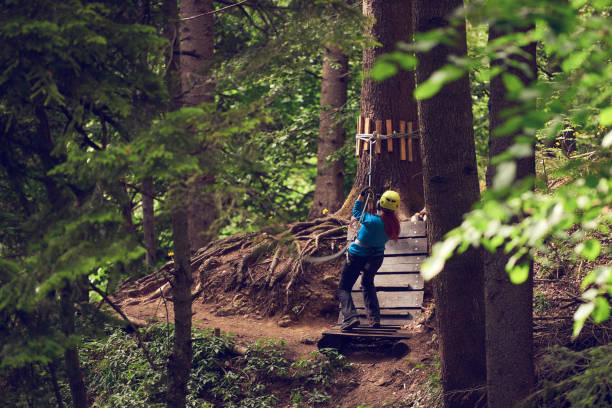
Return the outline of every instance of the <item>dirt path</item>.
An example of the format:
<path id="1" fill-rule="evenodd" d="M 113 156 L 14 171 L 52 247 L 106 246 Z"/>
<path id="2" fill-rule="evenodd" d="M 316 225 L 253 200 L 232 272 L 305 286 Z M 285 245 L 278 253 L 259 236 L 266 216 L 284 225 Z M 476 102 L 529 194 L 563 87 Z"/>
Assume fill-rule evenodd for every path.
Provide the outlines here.
<path id="1" fill-rule="evenodd" d="M 426 397 L 424 384 L 429 383 L 433 370 L 431 364 L 437 347 L 432 328 L 426 324 L 415 322 L 409 329 L 414 333 L 409 340 L 410 353 L 400 358 L 394 357 L 386 350 L 377 349 L 376 344 L 366 348 L 351 348 L 345 354 L 353 367 L 342 380 L 342 385 L 332 397 L 331 406 L 344 408 L 367 407 L 394 407 L 411 406 L 410 402 L 421 401 Z M 262 338 L 283 340 L 288 353 L 287 357 L 293 360 L 317 350 L 317 342 L 321 337 L 322 332 L 335 324 L 335 319 L 313 318 L 291 323 L 286 327 L 279 327 L 280 318 L 266 318 L 250 315 L 216 316 L 215 312 L 219 307 L 214 304 L 203 304 L 196 301 L 193 306 L 194 310 L 193 325 L 199 328 L 218 328 L 223 332 L 234 333 L 237 344 L 248 344 Z M 128 316 L 146 322 L 173 321 L 171 306 L 167 310 L 162 298 L 144 303 L 133 302 L 122 307 Z"/>

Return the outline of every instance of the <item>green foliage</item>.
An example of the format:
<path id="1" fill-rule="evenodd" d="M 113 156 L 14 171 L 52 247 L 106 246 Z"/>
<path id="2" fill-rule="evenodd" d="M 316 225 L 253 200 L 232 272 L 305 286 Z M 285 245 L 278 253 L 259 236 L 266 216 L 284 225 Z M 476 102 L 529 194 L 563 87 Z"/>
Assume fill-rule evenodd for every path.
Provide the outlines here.
<path id="1" fill-rule="evenodd" d="M 466 215 L 462 225 L 448 233 L 444 241 L 434 244 L 431 257 L 423 264 L 422 274 L 428 280 L 441 271 L 447 259 L 471 246 L 484 246 L 488 251 L 502 250 L 510 256 L 506 269 L 512 282 L 519 284 L 527 280 L 530 261 L 538 250 L 543 250 L 548 240 L 555 238 L 574 248 L 576 253 L 588 261 L 596 261 L 606 251 L 600 239 L 586 236 L 598 230 L 609 230 L 610 224 L 612 162 L 608 136 L 601 133 L 601 128 L 610 122 L 609 106 L 612 102 L 612 91 L 601 89 L 600 84 L 610 82 L 612 71 L 607 63 L 612 53 L 609 26 L 609 1 L 572 3 L 568 6 L 542 0 L 524 2 L 502 1 L 491 5 L 475 1 L 466 11 L 472 24 L 497 22 L 518 30 L 490 42 L 476 59 L 456 56 L 436 72 L 415 91 L 416 98 L 426 98 L 436 93 L 444 84 L 461 76 L 468 71 L 477 70 L 477 77 L 487 80 L 496 75 L 501 75 L 510 99 L 518 103 L 517 107 L 504 112 L 505 122 L 496 131 L 497 136 L 518 133 L 513 147 L 491 162 L 498 165 L 492 189 L 483 194 L 482 202 Z M 586 143 L 579 141 L 577 149 L 593 149 L 588 163 L 572 160 L 564 170 L 580 169 L 575 179 L 549 194 L 530 191 L 535 180 L 516 180 L 516 160 L 531 154 L 535 140 L 553 138 L 560 130 L 563 122 L 569 122 L 573 128 L 591 135 Z M 530 87 L 524 87 L 516 77 L 504 70 L 517 64 L 509 56 L 523 53 L 518 47 L 541 40 L 547 60 L 554 61 L 560 68 Z M 609 317 L 609 265 L 592 273 L 600 277 L 591 281 L 592 287 L 582 295 L 586 303 L 578 308 L 575 317 L 575 336 L 588 316 L 601 322 Z M 424 51 L 442 42 L 452 41 L 453 36 L 436 30 L 417 38 L 416 44 L 403 47 L 407 51 Z M 495 69 L 487 68 L 487 59 L 502 58 L 503 64 Z"/>
<path id="2" fill-rule="evenodd" d="M 579 351 L 574 351 L 566 348 L 558 347 L 553 348 L 544 358 L 540 372 L 538 390 L 519 405 L 521 407 L 550 407 L 569 406 L 579 408 L 589 408 L 608 407 L 612 402 L 612 384 L 610 380 L 612 376 L 612 346 L 606 345 Z"/>
<path id="3" fill-rule="evenodd" d="M 188 407 L 214 406 L 237 407 L 274 407 L 282 396 L 275 393 L 280 383 L 291 388 L 291 400 L 299 406 L 301 400 L 311 406 L 324 406 L 330 397 L 325 391 L 334 384 L 333 375 L 348 368 L 346 360 L 334 350 L 322 350 L 301 358 L 293 363 L 284 357 L 284 343 L 278 340 L 262 339 L 249 345 L 245 356 L 237 356 L 231 352 L 234 342 L 232 335 L 215 336 L 212 330 L 194 330 L 192 370 L 189 384 Z M 104 341 L 96 340 L 85 342 L 80 350 L 92 394 L 97 396 L 94 407 L 154 407 L 163 405 L 166 382 L 165 371 L 154 371 L 133 339 L 121 330 L 115 330 Z M 155 325 L 141 331 L 146 345 L 156 364 L 163 367 L 172 345 L 173 330 L 163 325 Z"/>

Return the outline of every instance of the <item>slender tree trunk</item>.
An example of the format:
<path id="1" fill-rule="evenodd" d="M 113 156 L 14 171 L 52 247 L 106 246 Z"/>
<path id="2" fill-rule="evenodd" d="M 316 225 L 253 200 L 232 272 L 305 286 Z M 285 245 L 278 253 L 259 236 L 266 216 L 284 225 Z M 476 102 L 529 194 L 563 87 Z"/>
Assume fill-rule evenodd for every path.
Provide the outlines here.
<path id="1" fill-rule="evenodd" d="M 500 250 L 494 253 L 486 252 L 485 261 L 486 336 L 488 405 L 492 408 L 510 408 L 530 393 L 535 383 L 533 353 L 533 278 L 531 269 L 527 281 L 520 285 L 512 284 L 505 269 L 509 256 Z M 504 110 L 517 106 L 517 102 L 507 100 L 507 92 L 500 75 L 491 80 L 491 87 L 489 107 L 490 123 L 489 154 L 491 159 L 504 152 L 514 144 L 515 135 L 500 137 L 494 135 L 495 129 L 505 121 L 501 115 Z M 512 67 L 506 68 L 508 72 L 518 76 L 524 84 L 528 85 L 538 77 L 535 56 L 537 44 L 533 43 L 522 50 L 531 58 L 527 59 L 517 56 L 512 58 L 529 67 L 531 76 L 526 75 L 524 71 Z M 517 160 L 517 180 L 535 176 L 535 154 Z M 496 167 L 489 164 L 487 171 L 487 187 L 492 188 Z M 491 26 L 489 34 L 489 39 L 494 39 L 505 33 L 498 32 L 497 27 Z M 502 65 L 503 61 L 493 61 L 492 65 Z"/>
<path id="2" fill-rule="evenodd" d="M 181 100 L 181 106 L 196 106 L 201 104 L 214 102 L 214 85 L 208 74 L 212 61 L 214 50 L 214 21 L 211 13 L 214 9 L 213 0 L 183 0 L 180 4 L 180 11 L 181 23 L 180 30 L 181 52 L 180 64 L 182 95 Z M 207 243 L 214 235 L 211 226 L 216 217 L 216 210 L 210 186 L 214 183 L 215 179 L 212 174 L 202 174 L 193 178 L 190 184 L 189 201 L 189 215 L 188 219 L 190 246 L 192 251 L 199 249 Z"/>
<path id="3" fill-rule="evenodd" d="M 439 242 L 449 230 L 460 225 L 463 216 L 479 198 L 479 188 L 475 150 L 469 81 L 467 75 L 444 86 L 437 95 L 429 99 L 419 101 L 420 132 L 422 140 L 423 168 L 426 207 L 428 214 L 428 236 L 431 243 Z M 469 250 L 462 254 L 454 256 L 447 262 L 444 269 L 433 283 L 439 334 L 442 380 L 445 408 L 472 408 L 484 405 L 484 392 L 473 392 L 478 389 L 483 389 L 486 381 L 484 314 L 483 268 L 481 251 Z M 430 1 L 420 0 L 415 3 L 415 18 L 417 30 L 423 32 L 448 25 L 447 15 L 463 4 L 461 0 Z M 417 82 L 422 83 L 434 72 L 446 63 L 449 55 L 466 55 L 465 25 L 458 28 L 461 40 L 454 49 L 440 44 L 427 54 L 420 56 L 417 71 Z"/>
<path id="4" fill-rule="evenodd" d="M 88 407 L 87 393 L 80 366 L 77 346 L 68 344 L 64 352 L 64 360 L 74 407 L 79 408 Z M 35 114 L 38 120 L 37 128 L 40 146 L 39 157 L 46 174 L 58 164 L 53 153 L 54 147 L 49 124 L 49 119 L 45 108 L 42 103 L 35 107 Z M 75 334 L 75 318 L 74 299 L 80 294 L 68 281 L 60 296 L 61 327 L 64 335 L 69 338 Z M 46 176 L 43 181 L 46 190 L 47 200 L 56 212 L 61 212 L 68 201 L 65 194 L 52 177 Z"/>
<path id="5" fill-rule="evenodd" d="M 424 204 L 421 155 L 418 140 L 413 141 L 413 161 L 401 160 L 400 140 L 394 139 L 392 152 L 388 152 L 387 142 L 381 143 L 380 153 L 373 153 L 371 183 L 377 192 L 393 189 L 399 192 L 401 197 L 400 218 L 406 218 L 422 209 Z M 400 121 L 411 122 L 415 131 L 418 125 L 416 103 L 413 98 L 414 72 L 402 71 L 383 82 L 376 82 L 367 77 L 363 80 L 361 98 L 361 117 L 371 119 L 370 133 L 375 130 L 377 120 L 381 121 L 383 133 L 387 133 L 387 120 L 392 120 L 392 131 L 400 132 Z M 411 1 L 370 0 L 363 0 L 363 14 L 376 20 L 366 34 L 376 41 L 382 44 L 382 47 L 369 47 L 363 50 L 363 68 L 365 73 L 370 70 L 375 60 L 379 55 L 393 51 L 398 41 L 410 42 L 413 31 Z M 353 188 L 340 211 L 342 215 L 350 213 L 355 199 L 362 188 L 369 184 L 370 154 L 362 151 L 358 164 Z"/>
<path id="6" fill-rule="evenodd" d="M 71 392 L 72 400 L 74 408 L 85 408 L 89 406 L 87 396 L 85 385 L 80 367 L 79 357 L 77 347 L 73 345 L 68 345 L 64 352 L 64 358 L 69 385 Z M 68 338 L 72 337 L 75 332 L 75 311 L 72 296 L 74 291 L 68 283 L 62 292 L 60 301 L 61 305 L 62 321 L 62 328 L 64 335 Z"/>
<path id="7" fill-rule="evenodd" d="M 335 212 L 342 206 L 344 198 L 344 159 L 339 159 L 330 163 L 327 158 L 343 146 L 345 138 L 344 126 L 335 116 L 344 109 L 347 99 L 348 67 L 348 59 L 339 48 L 330 46 L 326 48 L 323 61 L 321 91 L 321 104 L 322 110 L 320 114 L 318 148 L 317 174 L 313 204 L 309 213 L 309 220 L 323 215 L 325 209 L 330 212 Z"/>
<path id="8" fill-rule="evenodd" d="M 143 230 L 145 247 L 147 252 L 146 259 L 147 264 L 151 266 L 155 265 L 156 261 L 156 247 L 155 232 L 154 209 L 154 192 L 153 179 L 149 177 L 144 180 L 142 186 L 142 200 L 143 222 Z"/>
<path id="9" fill-rule="evenodd" d="M 173 350 L 167 364 L 168 374 L 168 387 L 166 391 L 166 400 L 168 408 L 182 408 L 186 406 L 187 385 L 190 374 L 192 355 L 191 328 L 192 324 L 192 305 L 191 292 L 192 274 L 190 262 L 190 246 L 188 230 L 189 211 L 184 199 L 187 194 L 187 188 L 179 181 L 171 190 L 169 200 L 171 206 L 174 247 L 174 268 L 172 276 L 174 321 L 175 325 Z M 177 96 L 180 91 L 180 59 L 175 57 L 180 54 L 181 49 L 178 38 L 178 12 L 176 0 L 165 0 L 163 4 L 164 14 L 168 20 L 166 34 L 171 44 L 166 74 L 168 90 L 171 101 L 169 109 L 173 110 L 179 107 L 180 100 Z"/>
<path id="10" fill-rule="evenodd" d="M 172 214 L 172 222 L 174 246 L 173 297 L 173 306 L 175 327 L 174 332 L 174 342 L 171 356 L 168 361 L 168 375 L 169 381 L 167 395 L 167 401 L 168 407 L 177 408 L 184 408 L 186 403 L 187 385 L 190 374 L 192 355 L 191 329 L 192 325 L 192 304 L 191 287 L 193 280 L 190 259 L 190 246 L 187 238 L 188 222 L 188 211 L 181 202 L 183 194 L 180 190 L 174 189 L 171 199 L 173 207 Z"/>

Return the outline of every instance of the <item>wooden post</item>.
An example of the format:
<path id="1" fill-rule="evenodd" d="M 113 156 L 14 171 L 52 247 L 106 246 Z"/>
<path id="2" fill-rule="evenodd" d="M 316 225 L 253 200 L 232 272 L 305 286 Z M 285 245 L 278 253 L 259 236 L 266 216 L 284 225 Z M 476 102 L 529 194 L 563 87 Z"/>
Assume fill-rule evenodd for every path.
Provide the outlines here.
<path id="1" fill-rule="evenodd" d="M 382 120 L 376 120 L 375 123 L 376 129 L 376 133 L 380 135 L 381 133 L 382 135 Z M 375 150 L 377 154 L 380 154 L 381 152 L 381 145 L 382 141 L 381 140 L 377 140 L 375 144 Z"/>
<path id="2" fill-rule="evenodd" d="M 388 119 L 386 121 L 386 134 L 388 135 L 392 135 L 393 131 L 392 126 L 392 120 Z M 387 138 L 387 148 L 388 152 L 392 152 L 393 150 L 393 139 L 389 138 L 388 140 Z"/>
<path id="3" fill-rule="evenodd" d="M 364 134 L 370 134 L 371 132 L 371 122 L 370 118 L 366 117 L 365 120 L 365 125 Z M 363 146 L 363 150 L 364 152 L 368 151 L 369 145 L 369 143 L 364 141 Z"/>
<path id="4" fill-rule="evenodd" d="M 411 163 L 413 160 L 413 141 L 412 136 L 409 136 L 408 139 L 408 159 Z M 412 132 L 412 122 L 408 122 L 408 133 L 411 134 Z"/>
<path id="5" fill-rule="evenodd" d="M 363 127 L 362 116 L 360 115 L 358 116 L 357 129 L 357 134 L 361 134 L 363 131 Z M 360 155 L 361 147 L 361 141 L 360 139 L 356 139 L 356 147 L 355 156 L 359 156 Z"/>
<path id="6" fill-rule="evenodd" d="M 405 137 L 401 137 L 403 138 L 400 138 L 400 152 L 401 160 L 406 160 L 406 142 Z M 402 134 L 406 132 L 406 122 L 404 121 L 400 121 L 400 133 L 402 133 Z"/>

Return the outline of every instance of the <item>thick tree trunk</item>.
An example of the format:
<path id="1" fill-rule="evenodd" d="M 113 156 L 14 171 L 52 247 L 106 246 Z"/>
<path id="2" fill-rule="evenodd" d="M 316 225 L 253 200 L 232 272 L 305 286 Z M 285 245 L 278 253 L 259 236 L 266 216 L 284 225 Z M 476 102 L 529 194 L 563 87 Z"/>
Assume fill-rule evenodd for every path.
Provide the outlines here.
<path id="1" fill-rule="evenodd" d="M 393 189 L 399 192 L 401 197 L 400 218 L 406 218 L 422 209 L 424 205 L 421 156 L 418 140 L 413 141 L 413 161 L 401 160 L 399 139 L 394 139 L 392 152 L 388 152 L 387 143 L 383 142 L 379 153 L 372 153 L 372 185 L 379 194 L 388 189 Z M 417 107 L 413 97 L 414 83 L 414 72 L 402 71 L 383 82 L 375 82 L 370 77 L 363 80 L 361 98 L 361 116 L 371 120 L 370 133 L 375 130 L 376 121 L 381 120 L 383 134 L 387 132 L 386 120 L 392 120 L 392 131 L 400 132 L 400 121 L 412 122 L 413 130 L 417 130 Z M 411 1 L 363 0 L 363 11 L 366 16 L 375 18 L 375 23 L 366 34 L 383 46 L 365 48 L 363 55 L 363 68 L 365 73 L 370 70 L 375 60 L 379 55 L 393 51 L 398 41 L 410 42 L 413 31 Z M 355 199 L 362 188 L 368 185 L 368 176 L 370 165 L 370 156 L 368 152 L 362 152 L 358 164 L 353 188 L 339 213 L 343 215 L 350 213 Z"/>
<path id="2" fill-rule="evenodd" d="M 330 163 L 327 158 L 343 146 L 345 138 L 343 124 L 335 117 L 345 106 L 347 99 L 348 67 L 348 59 L 338 48 L 329 46 L 326 50 L 323 62 L 321 92 L 321 108 L 319 128 L 317 174 L 313 204 L 309 213 L 309 220 L 322 216 L 325 209 L 330 212 L 335 212 L 341 207 L 344 199 L 344 159 L 339 159 Z"/>
<path id="3" fill-rule="evenodd" d="M 84 408 L 89 407 L 85 385 L 80 367 L 79 357 L 77 347 L 73 345 L 69 345 L 64 352 L 64 359 L 66 368 L 66 372 L 70 389 L 74 408 Z M 64 334 L 68 339 L 75 334 L 75 311 L 72 297 L 75 290 L 68 284 L 63 290 L 61 295 L 62 329 Z"/>
<path id="4" fill-rule="evenodd" d="M 530 393 L 535 383 L 533 353 L 533 312 L 532 308 L 533 296 L 533 278 L 531 270 L 527 281 L 520 285 L 512 284 L 505 269 L 509 256 L 500 250 L 495 253 L 486 253 L 485 260 L 486 337 L 488 405 L 492 408 L 510 408 Z M 508 101 L 506 89 L 500 75 L 491 80 L 491 87 L 489 107 L 490 123 L 489 153 L 490 159 L 504 152 L 514 144 L 514 135 L 499 137 L 494 135 L 494 130 L 506 120 L 501 117 L 503 110 L 517 106 L 516 102 Z M 514 68 L 507 68 L 507 72 L 517 75 L 525 85 L 532 83 L 537 76 L 537 70 L 535 57 L 536 43 L 522 49 L 531 57 L 527 60 L 517 57 L 513 58 L 530 67 L 531 77 L 527 76 L 524 71 Z M 517 180 L 535 175 L 535 155 L 517 160 Z M 490 165 L 487 170 L 487 186 L 491 189 L 496 168 Z M 496 32 L 496 26 L 491 26 L 489 39 L 495 39 L 504 33 Z M 503 61 L 493 61 L 491 65 L 501 65 Z"/>
<path id="5" fill-rule="evenodd" d="M 192 308 L 191 285 L 193 281 L 190 260 L 190 246 L 187 238 L 188 220 L 188 211 L 180 201 L 182 194 L 175 190 L 172 195 L 172 222 L 174 245 L 173 297 L 173 306 L 175 327 L 174 332 L 174 342 L 171 356 L 168 361 L 168 376 L 167 405 L 172 408 L 182 408 L 186 406 L 187 385 L 190 374 L 192 355 L 191 329 L 192 325 Z"/>
<path id="6" fill-rule="evenodd" d="M 146 255 L 146 261 L 148 265 L 153 266 L 156 262 L 156 249 L 154 213 L 154 197 L 153 182 L 152 178 L 147 178 L 143 181 L 141 194 L 142 196 L 143 226 L 143 231 L 145 247 L 147 252 Z"/>
<path id="7" fill-rule="evenodd" d="M 181 28 L 180 27 L 181 51 L 180 66 L 182 91 L 181 106 L 195 106 L 205 103 L 212 103 L 214 99 L 214 85 L 208 74 L 214 53 L 214 21 L 211 13 L 214 9 L 213 0 L 185 0 L 180 3 Z M 208 173 L 194 177 L 190 184 L 188 226 L 191 251 L 195 251 L 205 245 L 214 234 L 210 231 L 211 225 L 216 217 L 216 207 L 212 198 L 209 186 L 214 183 L 214 177 Z"/>
<path id="8" fill-rule="evenodd" d="M 473 130 L 473 120 L 468 76 L 464 77 L 445 86 L 436 96 L 418 102 L 420 122 L 426 207 L 428 214 L 428 236 L 432 244 L 441 240 L 448 231 L 460 225 L 463 216 L 479 198 L 479 188 Z M 451 257 L 433 284 L 440 343 L 442 382 L 445 407 L 459 408 L 464 407 L 474 408 L 485 404 L 484 391 L 474 392 L 483 389 L 486 381 L 483 279 L 483 265 L 480 251 L 468 249 L 465 253 Z M 445 17 L 463 4 L 461 0 L 431 1 L 420 0 L 415 3 L 415 18 L 417 31 L 423 32 L 449 25 Z M 461 25 L 458 29 L 461 40 L 455 49 L 440 45 L 427 54 L 420 56 L 417 71 L 417 82 L 422 83 L 435 71 L 446 63 L 449 55 L 453 54 L 461 56 L 466 54 L 465 27 Z"/>

